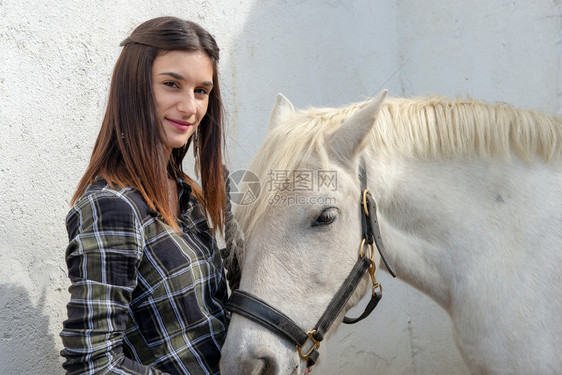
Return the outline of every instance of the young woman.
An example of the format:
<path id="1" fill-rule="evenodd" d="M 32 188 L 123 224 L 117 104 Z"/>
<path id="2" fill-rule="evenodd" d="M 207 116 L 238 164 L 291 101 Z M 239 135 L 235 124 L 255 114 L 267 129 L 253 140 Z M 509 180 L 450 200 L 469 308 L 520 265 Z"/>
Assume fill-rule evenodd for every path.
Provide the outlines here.
<path id="1" fill-rule="evenodd" d="M 214 229 L 210 229 L 206 216 L 215 228 L 223 228 L 225 193 L 222 171 L 223 115 L 217 71 L 219 50 L 213 37 L 196 23 L 169 17 L 151 19 L 142 24 L 122 43 L 123 49 L 114 69 L 106 112 L 89 164 L 72 200 L 73 205 L 66 222 L 70 242 L 66 251 L 66 260 L 71 281 L 67 320 L 63 324 L 61 335 L 65 348 L 60 354 L 67 359 L 62 366 L 70 373 L 161 374 L 217 374 L 221 348 L 229 320 L 224 304 L 227 298 L 227 288 L 221 261 L 214 237 Z M 201 188 L 183 172 L 182 162 L 190 146 L 194 151 L 196 169 L 200 174 Z"/>

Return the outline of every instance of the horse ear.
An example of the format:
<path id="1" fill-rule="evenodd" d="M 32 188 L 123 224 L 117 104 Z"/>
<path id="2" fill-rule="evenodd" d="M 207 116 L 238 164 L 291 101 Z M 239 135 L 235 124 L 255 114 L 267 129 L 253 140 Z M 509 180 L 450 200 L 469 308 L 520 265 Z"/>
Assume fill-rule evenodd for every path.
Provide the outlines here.
<path id="1" fill-rule="evenodd" d="M 276 127 L 279 123 L 281 123 L 284 117 L 291 113 L 295 112 L 294 106 L 292 104 L 283 94 L 280 93 L 276 96 L 274 105 L 269 121 L 269 131 Z"/>
<path id="2" fill-rule="evenodd" d="M 365 142 L 365 140 L 375 123 L 375 119 L 387 94 L 387 90 L 383 90 L 368 104 L 343 123 L 341 127 L 336 130 L 330 137 L 329 142 L 334 153 L 344 162 L 349 162 L 358 154 Z"/>

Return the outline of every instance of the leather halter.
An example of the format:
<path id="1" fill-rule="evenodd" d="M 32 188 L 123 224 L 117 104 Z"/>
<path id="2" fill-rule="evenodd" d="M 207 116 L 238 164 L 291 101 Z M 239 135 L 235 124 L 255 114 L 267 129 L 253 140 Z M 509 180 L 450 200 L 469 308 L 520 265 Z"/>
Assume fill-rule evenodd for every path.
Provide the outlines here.
<path id="1" fill-rule="evenodd" d="M 386 254 L 380 233 L 376 213 L 376 205 L 367 187 L 366 171 L 363 159 L 361 161 L 359 177 L 361 182 L 362 195 L 361 204 L 361 216 L 363 237 L 360 248 L 360 256 L 350 273 L 340 287 L 323 314 L 313 329 L 307 332 L 303 330 L 290 318 L 283 313 L 259 298 L 249 293 L 239 290 L 234 290 L 225 306 L 230 312 L 239 314 L 259 324 L 296 345 L 299 356 L 306 361 L 308 367 L 314 365 L 319 355 L 318 348 L 325 335 L 351 297 L 364 275 L 368 270 L 373 284 L 371 298 L 364 311 L 359 317 L 353 319 L 344 317 L 343 323 L 354 324 L 366 318 L 374 309 L 382 297 L 382 286 L 375 279 L 376 266 L 373 259 L 374 255 L 373 243 L 377 248 L 382 259 L 390 274 L 395 278 L 395 271 L 386 259 Z M 365 245 L 370 249 L 369 255 L 364 251 Z"/>

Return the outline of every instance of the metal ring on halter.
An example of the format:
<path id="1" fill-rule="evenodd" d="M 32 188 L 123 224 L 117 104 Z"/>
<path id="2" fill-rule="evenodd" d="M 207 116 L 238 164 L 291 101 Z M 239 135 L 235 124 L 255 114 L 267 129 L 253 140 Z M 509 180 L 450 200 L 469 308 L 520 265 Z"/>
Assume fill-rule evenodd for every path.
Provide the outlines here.
<path id="1" fill-rule="evenodd" d="M 367 217 L 369 217 L 369 213 L 367 201 L 367 194 L 369 194 L 372 198 L 372 196 L 371 192 L 367 189 L 364 189 L 362 195 L 362 205 L 365 213 Z"/>
<path id="2" fill-rule="evenodd" d="M 373 261 L 374 257 L 374 245 L 372 244 L 366 244 L 366 238 L 363 238 L 360 245 L 360 258 L 362 258 L 366 255 L 364 251 L 365 244 L 366 245 L 369 247 L 370 251 L 370 256 L 368 256 L 368 259 L 372 261 Z"/>

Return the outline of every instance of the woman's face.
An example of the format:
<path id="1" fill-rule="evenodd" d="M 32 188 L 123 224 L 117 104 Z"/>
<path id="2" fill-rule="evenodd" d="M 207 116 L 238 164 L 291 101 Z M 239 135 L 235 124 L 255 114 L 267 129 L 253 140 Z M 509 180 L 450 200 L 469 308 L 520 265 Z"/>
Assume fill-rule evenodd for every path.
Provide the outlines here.
<path id="1" fill-rule="evenodd" d="M 213 87 L 213 66 L 209 57 L 203 51 L 188 51 L 174 50 L 159 55 L 154 61 L 152 68 L 152 85 L 158 113 L 163 126 L 163 133 L 161 137 L 164 144 L 170 149 L 182 147 L 194 132 L 206 113 L 209 100 L 209 95 Z"/>

